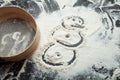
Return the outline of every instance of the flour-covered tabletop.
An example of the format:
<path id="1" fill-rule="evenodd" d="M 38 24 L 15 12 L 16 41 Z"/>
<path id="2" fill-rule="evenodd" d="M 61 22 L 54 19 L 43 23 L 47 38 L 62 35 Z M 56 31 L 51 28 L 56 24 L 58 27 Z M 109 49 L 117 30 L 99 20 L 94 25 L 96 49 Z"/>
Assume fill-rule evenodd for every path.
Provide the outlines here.
<path id="1" fill-rule="evenodd" d="M 13 5 L 18 6 L 25 9 L 28 12 L 33 15 L 34 18 L 40 30 L 41 36 L 40 42 L 38 47 L 32 56 L 25 60 L 24 60 L 17 62 L 8 62 L 0 60 L 0 80 L 120 80 L 120 1 L 118 0 L 0 0 L 0 6 L 6 6 Z M 1 38 L 0 41 L 1 43 Z"/>

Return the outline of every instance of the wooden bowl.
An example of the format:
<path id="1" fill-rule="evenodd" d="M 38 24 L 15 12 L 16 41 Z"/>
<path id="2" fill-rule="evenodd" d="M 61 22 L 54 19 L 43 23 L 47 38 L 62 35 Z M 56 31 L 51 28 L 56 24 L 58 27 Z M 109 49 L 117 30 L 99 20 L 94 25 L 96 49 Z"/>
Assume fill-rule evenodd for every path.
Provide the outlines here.
<path id="1" fill-rule="evenodd" d="M 21 52 L 16 55 L 14 55 L 7 57 L 9 56 L 6 57 L 0 56 L 0 59 L 7 61 L 18 61 L 22 60 L 26 58 L 32 54 L 37 47 L 39 43 L 40 33 L 37 26 L 35 21 L 33 17 L 27 12 L 23 9 L 19 7 L 11 6 L 8 6 L 4 7 L 0 7 L 0 21 L 5 21 L 3 20 L 14 18 L 18 18 L 22 19 L 28 23 L 30 26 L 31 24 L 32 29 L 34 30 L 35 34 L 31 43 Z"/>

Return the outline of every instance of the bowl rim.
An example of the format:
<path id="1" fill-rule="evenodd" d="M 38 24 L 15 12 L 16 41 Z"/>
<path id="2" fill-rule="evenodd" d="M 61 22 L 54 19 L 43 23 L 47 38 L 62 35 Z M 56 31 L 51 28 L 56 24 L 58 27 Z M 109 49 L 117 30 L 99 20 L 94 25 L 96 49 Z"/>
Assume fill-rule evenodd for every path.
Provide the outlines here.
<path id="1" fill-rule="evenodd" d="M 35 34 L 31 43 L 22 51 L 15 55 L 3 57 L 4 56 L 0 56 L 0 59 L 7 61 L 19 61 L 25 59 L 31 55 L 33 52 L 34 54 L 34 52 L 37 47 L 39 43 L 40 37 L 40 33 L 39 28 L 38 28 L 33 16 L 25 10 L 17 6 L 3 6 L 5 7 L 0 7 L 0 20 L 3 21 L 7 19 L 14 18 L 18 18 L 23 19 L 28 22 L 31 26 L 29 27 L 33 27 L 32 28 L 35 32 Z"/>

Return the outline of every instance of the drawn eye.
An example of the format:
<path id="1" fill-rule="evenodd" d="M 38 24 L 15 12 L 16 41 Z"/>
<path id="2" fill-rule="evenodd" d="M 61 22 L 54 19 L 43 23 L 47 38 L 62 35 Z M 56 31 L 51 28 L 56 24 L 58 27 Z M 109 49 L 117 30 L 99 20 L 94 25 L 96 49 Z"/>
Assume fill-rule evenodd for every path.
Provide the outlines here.
<path id="1" fill-rule="evenodd" d="M 81 25 L 83 23 L 81 19 L 79 22 Z"/>
<path id="2" fill-rule="evenodd" d="M 61 56 L 60 52 L 55 52 L 56 56 L 59 57 Z"/>
<path id="3" fill-rule="evenodd" d="M 84 20 L 83 19 L 79 17 L 78 20 L 80 21 L 78 21 L 81 25 L 84 24 Z"/>
<path id="4" fill-rule="evenodd" d="M 70 34 L 66 34 L 65 37 L 68 38 L 70 37 Z"/>
<path id="5" fill-rule="evenodd" d="M 74 17 L 72 20 L 75 21 Z"/>
<path id="6" fill-rule="evenodd" d="M 120 20 L 117 20 L 116 23 L 116 27 L 120 27 Z"/>

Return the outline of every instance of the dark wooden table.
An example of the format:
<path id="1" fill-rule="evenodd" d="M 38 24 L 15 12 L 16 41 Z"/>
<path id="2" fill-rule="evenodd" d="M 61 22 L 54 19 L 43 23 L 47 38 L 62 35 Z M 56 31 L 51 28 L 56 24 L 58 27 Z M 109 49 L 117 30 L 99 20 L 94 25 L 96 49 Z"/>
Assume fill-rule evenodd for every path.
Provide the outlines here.
<path id="1" fill-rule="evenodd" d="M 56 79 L 55 77 L 57 76 L 57 72 L 52 72 L 52 71 L 48 73 L 49 72 L 42 72 L 42 70 L 38 69 L 36 65 L 32 60 L 33 59 L 29 58 L 28 59 L 17 62 L 0 62 L 0 80 L 65 80 L 67 79 L 60 78 Z M 43 8 L 42 8 L 36 3 L 37 2 L 42 3 L 42 1 L 40 0 L 36 0 L 36 1 L 35 3 L 34 0 L 14 0 L 10 1 L 5 4 L 3 3 L 8 0 L 1 0 L 0 3 L 1 6 L 4 4 L 4 5 L 4 6 L 11 5 L 16 5 L 21 7 L 25 9 L 35 17 L 33 18 L 36 18 L 42 13 L 43 9 L 49 14 L 57 10 L 60 10 L 59 4 L 54 0 L 44 0 Z M 90 73 L 85 72 L 87 73 L 76 75 L 75 75 L 71 78 L 66 80 L 110 80 L 112 75 L 113 75 L 113 71 L 117 68 L 109 69 L 108 69 L 103 66 L 99 68 L 97 68 L 93 63 L 92 70 Z M 114 4 L 116 3 L 114 2 L 118 0 L 105 0 L 104 4 L 102 4 L 103 6 L 101 8 L 97 7 L 94 9 L 98 12 L 102 11 L 101 10 L 101 9 L 111 15 L 110 10 L 116 10 L 116 15 L 119 11 L 119 15 L 117 16 L 120 16 L 120 5 L 118 4 Z M 73 6 L 73 7 L 82 6 L 80 5 L 86 6 L 86 7 L 90 5 L 94 5 L 94 3 L 87 0 L 76 0 L 76 1 Z M 101 78 L 95 75 L 94 73 L 99 73 L 105 75 L 105 77 L 103 78 Z M 120 23 L 119 19 L 117 23 L 116 21 L 116 24 L 113 23 L 113 25 L 116 25 L 118 27 L 120 27 Z M 107 6 L 108 3 L 112 4 L 114 6 Z M 116 80 L 120 80 L 120 79 L 119 75 L 116 79 Z M 113 16 L 109 15 L 111 16 L 109 17 L 115 17 Z M 66 6 L 65 4 L 63 8 Z M 89 75 L 89 79 L 88 77 Z M 119 45 L 120 47 L 120 44 Z"/>

